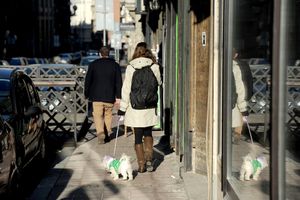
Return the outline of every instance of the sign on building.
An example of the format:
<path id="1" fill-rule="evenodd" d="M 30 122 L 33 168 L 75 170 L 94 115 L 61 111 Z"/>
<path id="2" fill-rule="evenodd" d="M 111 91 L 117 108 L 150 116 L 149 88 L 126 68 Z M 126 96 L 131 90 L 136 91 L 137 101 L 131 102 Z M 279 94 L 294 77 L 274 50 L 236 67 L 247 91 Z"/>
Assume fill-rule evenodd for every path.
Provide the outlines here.
<path id="1" fill-rule="evenodd" d="M 132 23 L 120 23 L 120 31 L 135 31 L 135 23 L 134 23 L 130 22 Z"/>

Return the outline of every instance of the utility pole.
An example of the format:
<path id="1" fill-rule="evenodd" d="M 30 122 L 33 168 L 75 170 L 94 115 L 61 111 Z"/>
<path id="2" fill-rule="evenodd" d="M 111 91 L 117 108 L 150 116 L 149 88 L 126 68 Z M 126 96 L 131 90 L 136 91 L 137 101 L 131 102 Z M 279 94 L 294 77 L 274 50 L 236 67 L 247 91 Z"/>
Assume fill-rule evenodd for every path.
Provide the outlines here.
<path id="1" fill-rule="evenodd" d="M 103 3 L 104 7 L 103 5 L 104 9 L 103 16 L 104 16 L 103 19 L 104 17 L 104 21 L 103 26 L 104 24 L 103 33 L 103 38 L 104 42 L 103 40 L 103 45 L 106 46 L 106 0 L 104 0 L 104 5 Z"/>

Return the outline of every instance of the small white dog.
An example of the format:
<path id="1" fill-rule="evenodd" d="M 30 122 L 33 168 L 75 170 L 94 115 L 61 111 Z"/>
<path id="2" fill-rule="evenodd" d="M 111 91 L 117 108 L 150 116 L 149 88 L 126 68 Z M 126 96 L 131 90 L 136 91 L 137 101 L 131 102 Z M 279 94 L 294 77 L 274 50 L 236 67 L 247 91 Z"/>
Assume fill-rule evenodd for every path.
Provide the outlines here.
<path id="1" fill-rule="evenodd" d="M 262 170 L 268 166 L 267 159 L 263 156 L 259 156 L 255 159 L 254 159 L 249 155 L 251 154 L 247 154 L 244 158 L 243 156 L 243 162 L 240 171 L 240 176 L 239 178 L 241 181 L 248 180 L 246 181 L 250 180 L 250 176 L 252 175 L 253 176 L 253 180 L 258 180 L 258 178 Z"/>
<path id="2" fill-rule="evenodd" d="M 133 173 L 132 166 L 130 161 L 130 157 L 125 154 L 122 154 L 121 158 L 119 160 L 107 155 L 103 157 L 103 163 L 102 163 L 106 170 L 108 170 L 113 178 L 115 180 L 119 179 L 119 174 L 121 174 L 123 178 L 123 180 L 127 180 L 127 176 L 128 178 L 128 180 L 133 180 Z"/>

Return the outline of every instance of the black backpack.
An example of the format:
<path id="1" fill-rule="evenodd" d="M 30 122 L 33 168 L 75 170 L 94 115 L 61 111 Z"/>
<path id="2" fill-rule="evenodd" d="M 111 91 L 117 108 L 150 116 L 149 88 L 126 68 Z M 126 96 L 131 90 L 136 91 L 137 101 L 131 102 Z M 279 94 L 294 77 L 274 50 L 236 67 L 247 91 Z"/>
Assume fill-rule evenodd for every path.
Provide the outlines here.
<path id="1" fill-rule="evenodd" d="M 158 97 L 158 83 L 156 78 L 151 68 L 152 64 L 144 67 L 140 69 L 135 69 L 134 74 L 133 72 L 132 80 L 130 96 L 130 101 L 132 108 L 137 109 L 142 109 L 155 108 L 157 107 Z"/>

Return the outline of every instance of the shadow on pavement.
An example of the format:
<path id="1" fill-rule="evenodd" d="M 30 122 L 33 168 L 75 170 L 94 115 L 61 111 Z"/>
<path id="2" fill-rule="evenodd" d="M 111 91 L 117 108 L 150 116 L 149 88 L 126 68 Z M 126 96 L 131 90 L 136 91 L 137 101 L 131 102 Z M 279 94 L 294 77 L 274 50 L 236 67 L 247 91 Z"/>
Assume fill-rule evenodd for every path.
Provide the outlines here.
<path id="1" fill-rule="evenodd" d="M 46 186 L 45 187 L 45 189 L 48 189 L 48 192 L 44 192 L 39 191 L 39 188 L 37 188 L 36 195 L 34 192 L 31 198 L 32 199 L 61 199 L 59 198 L 58 198 L 65 190 L 70 181 L 71 178 L 73 173 L 73 170 L 69 169 L 52 169 L 49 174 L 48 177 L 49 175 L 48 179 L 44 179 L 43 181 L 45 182 L 41 182 L 40 187 Z M 53 182 L 51 182 L 51 179 L 56 180 Z M 48 187 L 51 186 L 52 184 L 52 187 Z"/>
<path id="2" fill-rule="evenodd" d="M 169 136 L 162 136 L 159 141 L 155 146 L 154 144 L 153 151 L 153 160 L 154 172 L 164 160 L 164 156 L 165 156 L 174 152 L 170 145 L 170 141 Z"/>
<path id="3" fill-rule="evenodd" d="M 78 199 L 82 200 L 97 199 L 104 199 L 106 195 L 107 196 L 112 197 L 114 196 L 118 196 L 118 200 L 119 199 L 127 199 L 127 197 L 120 197 L 119 195 L 121 192 L 117 185 L 113 182 L 108 180 L 103 180 L 102 183 L 98 184 L 90 184 L 81 186 L 69 192 L 69 194 L 63 196 L 62 199 Z M 53 199 L 56 197 L 52 196 L 54 197 Z"/>
<path id="4" fill-rule="evenodd" d="M 165 156 L 166 155 L 173 153 L 175 151 L 171 148 L 170 141 L 170 137 L 168 136 L 162 136 L 159 141 L 158 144 L 154 145 L 154 149 L 161 154 Z"/>

